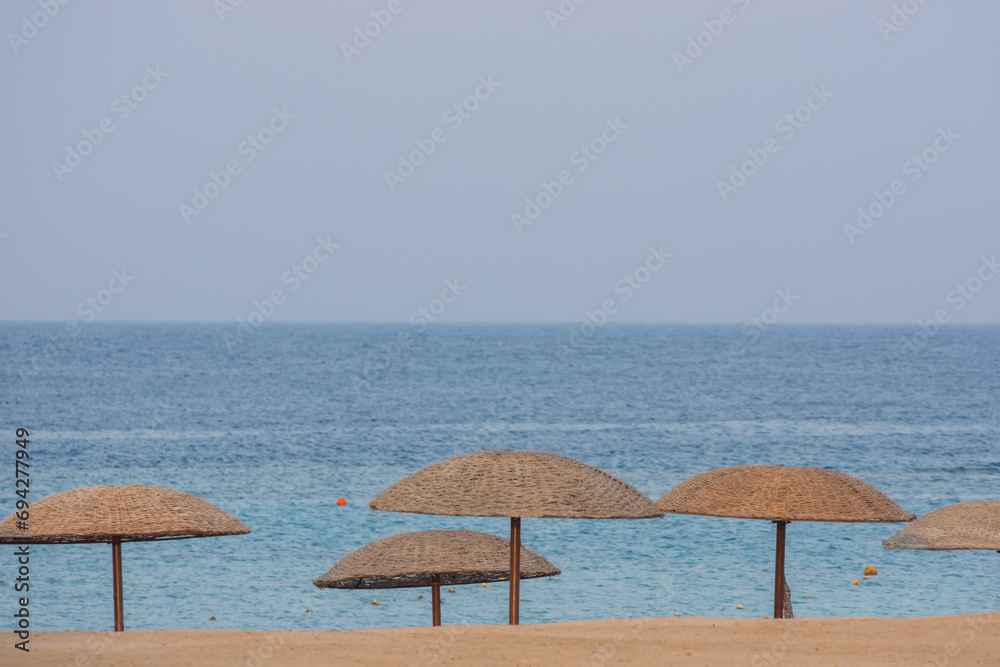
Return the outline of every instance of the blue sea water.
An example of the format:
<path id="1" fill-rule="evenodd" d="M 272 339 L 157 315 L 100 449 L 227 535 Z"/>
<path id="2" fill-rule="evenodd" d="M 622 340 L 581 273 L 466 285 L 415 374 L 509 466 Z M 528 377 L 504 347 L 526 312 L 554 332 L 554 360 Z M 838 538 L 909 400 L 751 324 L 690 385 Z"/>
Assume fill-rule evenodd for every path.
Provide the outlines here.
<path id="1" fill-rule="evenodd" d="M 569 456 L 617 475 L 655 500 L 679 482 L 712 468 L 748 463 L 827 467 L 860 477 L 917 515 L 956 501 L 1000 498 L 1000 328 L 948 326 L 903 352 L 914 327 L 838 326 L 775 326 L 752 338 L 733 326 L 608 325 L 571 348 L 566 325 L 433 325 L 425 331 L 406 325 L 268 324 L 227 346 L 232 324 L 85 324 L 69 332 L 63 324 L 2 324 L 0 339 L 0 515 L 14 511 L 14 429 L 30 430 L 32 500 L 74 487 L 139 483 L 173 487 L 203 498 L 232 513 L 254 531 L 248 536 L 124 544 L 125 626 L 129 629 L 349 629 L 429 625 L 429 595 L 417 589 L 370 591 L 317 590 L 311 582 L 345 554 L 371 541 L 410 529 L 469 528 L 507 536 L 507 520 L 372 513 L 367 501 L 411 472 L 449 457 L 483 449 L 533 449 Z M 521 623 L 660 616 L 762 617 L 772 608 L 774 528 L 769 522 L 681 516 L 639 521 L 523 520 L 523 541 L 562 569 L 561 576 L 522 584 Z M 994 552 L 885 552 L 879 543 L 902 525 L 794 523 L 788 527 L 787 573 L 797 616 L 916 616 L 1000 611 L 1000 555 Z M 111 629 L 111 548 L 105 544 L 32 546 L 30 598 L 33 630 Z M 463 586 L 444 596 L 444 624 L 506 622 L 507 587 Z M 16 608 L 14 546 L 0 551 L 0 617 L 10 619 Z M 876 566 L 880 574 L 856 586 L 866 564 Z"/>

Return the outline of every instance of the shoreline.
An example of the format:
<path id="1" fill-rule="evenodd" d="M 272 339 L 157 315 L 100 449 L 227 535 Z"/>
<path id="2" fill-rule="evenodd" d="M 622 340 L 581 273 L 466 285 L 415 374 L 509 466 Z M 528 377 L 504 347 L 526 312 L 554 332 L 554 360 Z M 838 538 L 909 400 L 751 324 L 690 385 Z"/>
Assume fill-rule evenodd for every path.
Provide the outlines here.
<path id="1" fill-rule="evenodd" d="M 287 632 L 180 630 L 121 632 L 32 632 L 29 654 L 18 652 L 11 646 L 0 647 L 3 664 L 13 656 L 17 664 L 34 665 L 225 665 L 254 667 L 292 665 L 589 665 L 788 665 L 993 665 L 1000 645 L 1000 613 L 910 618 L 818 618 L 779 620 L 693 617 L 586 621 L 514 626 L 453 626 L 342 631 L 293 631 Z"/>

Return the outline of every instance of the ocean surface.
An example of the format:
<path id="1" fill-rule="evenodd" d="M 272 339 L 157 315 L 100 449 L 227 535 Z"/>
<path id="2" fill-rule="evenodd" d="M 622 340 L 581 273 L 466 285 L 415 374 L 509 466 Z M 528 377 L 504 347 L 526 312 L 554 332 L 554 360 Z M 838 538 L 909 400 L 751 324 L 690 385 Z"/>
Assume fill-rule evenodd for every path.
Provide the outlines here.
<path id="1" fill-rule="evenodd" d="M 718 467 L 750 463 L 829 467 L 868 481 L 914 514 L 973 499 L 1000 499 L 1000 327 L 946 326 L 927 337 L 914 326 L 773 326 L 762 331 L 731 326 L 608 325 L 572 335 L 568 325 L 374 325 L 268 324 L 235 338 L 232 324 L 0 324 L 0 516 L 14 511 L 15 428 L 30 431 L 31 500 L 75 487 L 139 483 L 172 487 L 201 497 L 235 515 L 254 531 L 244 536 L 123 545 L 126 629 L 331 630 L 430 625 L 430 590 L 319 591 L 310 583 L 344 555 L 374 540 L 408 530 L 469 528 L 507 536 L 508 520 L 373 513 L 366 504 L 387 486 L 431 463 L 481 449 L 533 449 L 569 456 L 618 476 L 655 500 L 685 478 Z M 522 540 L 562 569 L 561 576 L 522 583 L 521 623 L 681 615 L 760 618 L 772 612 L 774 528 L 770 522 L 669 515 L 663 519 L 623 521 L 525 519 Z M 788 526 L 787 571 L 796 616 L 904 616 L 1000 612 L 1000 554 L 993 552 L 885 552 L 880 543 L 902 526 L 804 523 Z M 112 629 L 111 549 L 107 544 L 32 546 L 30 608 L 34 630 Z M 459 586 L 444 595 L 444 624 L 507 622 L 507 586 Z M 0 568 L 0 629 L 13 629 L 15 547 L 1 546 Z M 880 574 L 855 586 L 866 565 L 876 565 Z"/>

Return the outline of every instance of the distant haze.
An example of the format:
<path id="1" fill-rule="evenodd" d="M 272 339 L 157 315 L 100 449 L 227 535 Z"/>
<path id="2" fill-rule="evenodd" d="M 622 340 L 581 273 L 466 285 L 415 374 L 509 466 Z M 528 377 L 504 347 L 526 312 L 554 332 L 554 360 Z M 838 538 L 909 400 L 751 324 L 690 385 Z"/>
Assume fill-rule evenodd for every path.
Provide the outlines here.
<path id="1" fill-rule="evenodd" d="M 1 5 L 4 149 L 0 227 L 0 320 L 234 322 L 255 312 L 268 321 L 408 321 L 420 327 L 442 321 L 748 322 L 763 315 L 784 322 L 1000 323 L 998 168 L 1000 156 L 1000 3 L 845 0 L 833 2 L 555 0 L 487 2 L 193 0 L 152 3 L 10 0 Z"/>

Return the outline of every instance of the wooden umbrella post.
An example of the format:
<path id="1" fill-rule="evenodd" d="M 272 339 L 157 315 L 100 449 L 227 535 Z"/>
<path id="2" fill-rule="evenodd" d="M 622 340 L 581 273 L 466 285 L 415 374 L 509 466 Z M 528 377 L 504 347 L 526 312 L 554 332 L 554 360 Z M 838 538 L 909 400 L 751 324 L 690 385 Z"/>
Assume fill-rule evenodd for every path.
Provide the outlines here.
<path id="1" fill-rule="evenodd" d="M 510 537 L 510 573 L 509 580 L 510 584 L 509 625 L 519 625 L 519 591 L 520 569 L 520 525 L 521 519 L 513 516 L 510 520 L 511 524 Z"/>
<path id="2" fill-rule="evenodd" d="M 113 571 L 114 601 L 114 623 L 116 632 L 124 631 L 123 596 L 121 542 L 115 539 L 112 543 Z"/>
<path id="3" fill-rule="evenodd" d="M 433 620 L 432 622 L 433 626 L 441 626 L 441 608 L 440 585 L 440 575 L 436 574 L 432 574 L 432 594 Z"/>
<path id="4" fill-rule="evenodd" d="M 786 521 L 773 521 L 776 525 L 776 549 L 775 572 L 774 605 L 774 619 L 784 618 L 784 569 L 785 541 Z"/>

